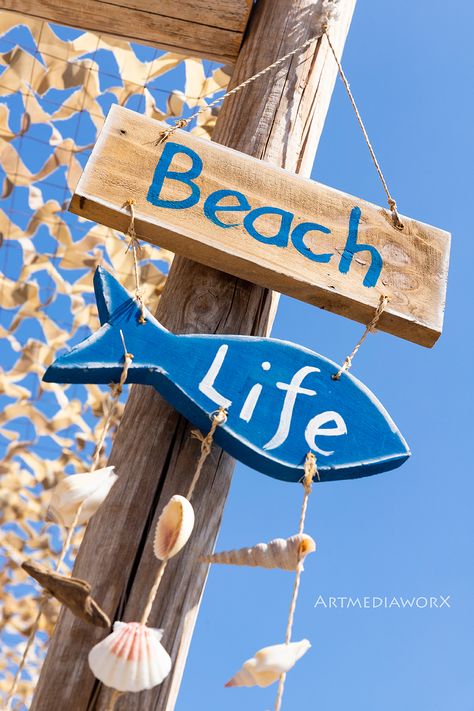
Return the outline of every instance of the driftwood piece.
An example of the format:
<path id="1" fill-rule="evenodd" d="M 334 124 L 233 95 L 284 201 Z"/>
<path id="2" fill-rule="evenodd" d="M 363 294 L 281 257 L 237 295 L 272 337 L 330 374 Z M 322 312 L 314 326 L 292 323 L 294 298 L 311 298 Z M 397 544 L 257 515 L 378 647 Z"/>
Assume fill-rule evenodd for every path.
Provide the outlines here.
<path id="1" fill-rule="evenodd" d="M 103 628 L 108 628 L 112 625 L 109 618 L 91 595 L 91 585 L 87 581 L 77 578 L 61 575 L 33 561 L 24 561 L 21 567 L 43 587 L 49 593 L 70 610 L 75 616 L 88 623 Z"/>

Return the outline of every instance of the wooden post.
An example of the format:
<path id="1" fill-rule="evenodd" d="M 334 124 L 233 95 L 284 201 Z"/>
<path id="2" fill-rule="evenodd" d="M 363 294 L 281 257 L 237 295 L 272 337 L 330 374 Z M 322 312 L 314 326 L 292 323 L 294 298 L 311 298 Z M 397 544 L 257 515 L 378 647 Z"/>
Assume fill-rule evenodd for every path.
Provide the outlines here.
<path id="1" fill-rule="evenodd" d="M 113 619 L 137 621 L 158 566 L 152 551 L 153 530 L 159 513 L 172 494 L 184 494 L 194 471 L 199 452 L 199 443 L 190 437 L 190 426 L 149 387 L 133 386 L 110 458 L 120 476 L 108 499 L 89 524 L 73 573 L 92 582 L 94 596 Z M 336 68 L 324 39 L 225 102 L 214 132 L 213 140 L 298 173 L 309 175 L 336 78 Z M 173 671 L 161 686 L 139 694 L 128 694 L 118 701 L 116 709 L 173 711 L 207 574 L 206 566 L 196 562 L 199 555 L 214 548 L 235 462 L 215 447 L 204 468 L 193 499 L 197 522 L 190 542 L 169 564 L 150 618 L 150 625 L 164 628 L 163 644 L 173 659 Z M 172 331 L 262 335 L 267 332 L 276 305 L 270 291 L 181 258 L 175 258 L 158 311 L 159 320 Z M 86 625 L 63 609 L 54 634 L 31 709 L 37 711 L 74 707 L 75 711 L 104 709 L 111 693 L 94 678 L 87 665 L 88 650 L 104 636 L 103 630 Z M 234 86 L 313 36 L 319 24 L 321 4 L 310 0 L 259 0 L 254 8 L 232 79 Z M 341 54 L 356 0 L 340 0 L 340 18 L 331 28 L 333 42 Z"/>

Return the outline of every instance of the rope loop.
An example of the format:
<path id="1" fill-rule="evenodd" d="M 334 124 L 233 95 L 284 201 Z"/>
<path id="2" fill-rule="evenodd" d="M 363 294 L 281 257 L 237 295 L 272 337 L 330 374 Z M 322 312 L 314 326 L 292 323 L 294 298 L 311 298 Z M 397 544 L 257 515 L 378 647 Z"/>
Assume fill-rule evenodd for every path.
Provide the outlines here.
<path id="1" fill-rule="evenodd" d="M 201 441 L 201 450 L 200 457 L 197 464 L 195 472 L 186 497 L 190 500 L 193 494 L 201 473 L 203 466 L 211 451 L 215 432 L 218 427 L 227 421 L 228 413 L 224 407 L 221 407 L 209 416 L 212 419 L 211 426 L 207 435 L 203 435 L 199 430 L 191 430 L 191 437 Z"/>
<path id="2" fill-rule="evenodd" d="M 140 280 L 137 254 L 141 251 L 142 248 L 137 236 L 135 228 L 135 200 L 131 198 L 125 201 L 122 206 L 124 208 L 128 208 L 131 216 L 129 225 L 126 232 L 126 236 L 129 240 L 127 246 L 126 253 L 130 250 L 132 251 L 134 267 L 135 289 L 135 298 L 139 305 L 140 309 L 140 315 L 137 321 L 141 324 L 146 323 L 145 312 L 145 308 L 143 295 L 143 291 L 140 284 Z"/>

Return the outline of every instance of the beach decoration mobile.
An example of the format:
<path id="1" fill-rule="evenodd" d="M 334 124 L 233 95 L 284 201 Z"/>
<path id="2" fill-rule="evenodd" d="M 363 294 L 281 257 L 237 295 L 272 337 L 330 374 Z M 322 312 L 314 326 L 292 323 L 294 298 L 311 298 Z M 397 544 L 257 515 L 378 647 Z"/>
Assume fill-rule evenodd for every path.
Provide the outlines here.
<path id="1" fill-rule="evenodd" d="M 146 308 L 140 287 L 137 255 L 138 241 L 135 229 L 136 201 L 129 197 L 121 207 L 131 213 L 127 231 L 133 256 L 136 288 L 132 297 L 110 273 L 99 266 L 93 280 L 101 326 L 98 331 L 51 364 L 43 378 L 48 382 L 71 383 L 94 383 L 125 382 L 152 385 L 170 404 L 199 429 L 195 433 L 201 441 L 201 452 L 187 495 L 174 494 L 161 513 L 155 529 L 154 552 L 160 563 L 139 621 L 115 622 L 112 632 L 89 651 L 89 665 L 96 678 L 112 690 L 108 709 L 113 709 L 118 698 L 126 692 L 140 692 L 162 683 L 172 669 L 172 660 L 161 642 L 164 631 L 149 627 L 148 620 L 169 560 L 179 553 L 191 535 L 195 519 L 191 499 L 202 468 L 214 441 L 231 455 L 264 474 L 286 481 L 303 483 L 304 493 L 297 534 L 244 548 L 200 556 L 203 563 L 254 566 L 291 571 L 295 576 L 284 640 L 256 651 L 227 682 L 226 687 L 268 686 L 278 681 L 275 711 L 281 710 L 286 675 L 311 646 L 309 640 L 292 641 L 292 631 L 304 562 L 317 546 L 304 529 L 308 502 L 314 483 L 369 476 L 399 467 L 410 455 L 407 443 L 378 399 L 359 381 L 349 373 L 353 359 L 367 336 L 375 330 L 391 299 L 382 292 L 362 336 L 342 366 L 295 344 L 269 338 L 211 335 L 175 335 L 166 330 Z M 170 144 L 172 150 L 161 172 L 157 166 L 147 200 L 160 206 L 159 194 L 166 175 L 171 182 L 182 182 L 195 194 L 194 179 L 202 167 L 198 155 L 187 148 Z M 368 249 L 372 260 L 362 286 L 374 287 L 383 265 L 376 248 L 369 245 L 356 245 L 361 211 L 355 206 L 350 213 L 348 242 L 352 239 L 352 253 L 347 264 L 341 259 L 341 274 L 348 271 L 355 250 Z M 193 162 L 191 170 L 174 172 L 169 169 L 174 154 L 186 154 Z M 389 194 L 394 229 L 404 229 L 394 202 Z M 225 227 L 215 216 L 219 197 L 215 197 L 212 210 L 203 206 L 206 217 Z M 165 130 L 156 145 L 164 144 L 183 123 L 177 122 L 176 126 Z M 301 243 L 292 241 L 302 255 L 310 256 L 301 236 Z M 307 230 L 331 231 L 313 223 L 305 223 Z M 423 339 L 427 324 L 413 337 Z M 396 328 L 393 319 L 386 322 L 390 330 Z M 129 355 L 129 362 L 124 379 L 124 361 Z"/>
<path id="2" fill-rule="evenodd" d="M 309 640 L 292 641 L 293 624 L 305 558 L 316 550 L 316 543 L 305 531 L 306 512 L 314 484 L 378 474 L 399 467 L 411 455 L 407 444 L 381 403 L 349 370 L 362 342 L 376 329 L 385 314 L 384 329 L 430 346 L 440 333 L 439 313 L 444 302 L 443 286 L 436 285 L 435 312 L 412 318 L 413 303 L 386 313 L 391 297 L 378 290 L 378 304 L 363 291 L 377 286 L 384 264 L 379 246 L 357 242 L 363 214 L 350 196 L 340 196 L 341 214 L 347 215 L 348 235 L 338 266 L 339 275 L 348 275 L 355 252 L 368 251 L 371 261 L 353 277 L 359 301 L 352 296 L 350 281 L 340 280 L 338 310 L 350 307 L 353 319 L 371 313 L 364 333 L 342 366 L 296 344 L 269 338 L 214 335 L 176 335 L 166 330 L 146 308 L 140 287 L 135 226 L 135 199 L 129 198 L 120 207 L 120 221 L 124 210 L 131 213 L 127 232 L 133 257 L 136 288 L 131 296 L 109 272 L 99 266 L 93 278 L 101 329 L 58 359 L 47 369 L 44 380 L 57 383 L 117 383 L 111 390 L 115 399 L 126 382 L 151 385 L 176 409 L 198 429 L 193 433 L 201 442 L 199 459 L 186 495 L 175 493 L 161 512 L 156 523 L 153 550 L 159 565 L 139 620 L 114 622 L 113 631 L 91 649 L 87 661 L 96 678 L 112 690 L 108 708 L 112 710 L 121 694 L 142 692 L 162 683 L 172 670 L 172 659 L 161 642 L 164 631 L 147 625 L 168 561 L 180 552 L 192 535 L 194 523 L 193 493 L 213 442 L 250 467 L 273 478 L 303 485 L 304 493 L 297 533 L 244 548 L 201 555 L 200 562 L 288 570 L 295 576 L 284 640 L 256 651 L 227 682 L 226 687 L 267 686 L 279 682 L 274 711 L 280 711 L 286 675 L 311 646 Z M 237 226 L 223 222 L 216 214 L 233 210 L 250 212 L 242 223 L 248 235 L 263 245 L 287 249 L 290 240 L 300 257 L 327 265 L 333 254 L 312 251 L 303 240 L 308 232 L 332 233 L 330 228 L 312 221 L 299 222 L 290 211 L 262 205 L 252 209 L 242 191 L 224 190 L 211 193 L 202 206 L 204 217 L 221 231 Z M 202 174 L 203 161 L 181 136 L 178 143 L 167 140 L 190 121 L 186 118 L 163 131 L 153 145 L 163 147 L 145 200 L 156 207 L 180 211 L 196 205 L 201 195 L 195 179 Z M 107 495 L 116 474 L 94 467 L 92 473 L 62 486 L 53 495 L 49 514 L 72 530 L 79 523 L 86 523 Z M 57 580 L 62 557 L 53 575 L 30 563 L 25 569 L 74 612 L 94 623 L 109 627 L 109 619 L 92 597 L 89 583 L 72 578 Z M 405 228 L 377 164 L 387 195 L 391 215 L 369 205 L 362 206 L 370 219 L 379 221 L 381 235 Z M 278 216 L 276 235 L 270 237 L 260 234 L 255 225 L 257 218 L 267 215 Z M 165 179 L 191 191 L 187 198 L 160 198 Z M 440 231 L 409 221 L 414 234 L 432 234 L 439 245 L 444 239 Z M 191 159 L 191 169 L 175 171 L 169 168 L 176 154 Z M 259 279 L 273 278 L 258 255 Z M 318 186 L 320 203 L 332 204 L 333 197 Z M 76 193 L 78 213 L 92 195 Z M 447 253 L 444 245 L 438 255 L 443 278 Z M 281 281 L 289 293 L 299 278 L 294 273 L 288 281 Z M 159 223 L 161 232 L 173 234 L 177 224 Z M 247 165 L 247 158 L 228 154 L 228 160 Z M 238 198 L 238 205 L 221 204 L 224 197 Z M 108 219 L 114 222 L 117 210 L 108 206 Z M 130 117 L 119 111 L 114 120 L 131 121 Z M 212 155 L 217 164 L 224 154 L 219 149 Z M 74 602 L 69 604 L 66 589 L 74 590 Z M 322 287 L 315 302 L 325 305 Z"/>
<path id="3" fill-rule="evenodd" d="M 373 475 L 400 466 L 410 454 L 407 444 L 384 408 L 367 388 L 348 372 L 354 352 L 342 367 L 298 345 L 269 338 L 210 335 L 177 336 L 167 331 L 149 312 L 140 297 L 138 281 L 135 295 L 130 295 L 109 272 L 99 266 L 93 278 L 101 328 L 56 361 L 45 371 L 45 381 L 69 383 L 112 383 L 122 376 L 125 353 L 131 352 L 125 381 L 152 385 L 190 421 L 208 436 L 201 435 L 201 455 L 186 496 L 173 495 L 157 521 L 154 543 L 155 557 L 161 562 L 140 621 L 115 623 L 112 633 L 93 648 L 89 655 L 89 666 L 97 678 L 112 689 L 110 709 L 122 693 L 142 691 L 162 682 L 171 670 L 171 660 L 160 642 L 163 631 L 148 627 L 147 622 L 169 559 L 180 552 L 192 533 L 195 515 L 190 501 L 204 463 L 214 441 L 242 461 L 269 476 L 291 482 L 303 482 L 304 496 L 298 532 L 285 539 L 279 538 L 250 547 L 201 556 L 202 563 L 256 566 L 295 572 L 295 580 L 285 640 L 256 652 L 228 682 L 227 686 L 267 686 L 279 680 L 276 710 L 280 708 L 286 674 L 311 646 L 307 640 L 292 642 L 291 635 L 304 559 L 317 548 L 315 542 L 304 530 L 308 499 L 315 479 L 319 482 Z M 366 332 L 374 329 L 374 319 Z"/>

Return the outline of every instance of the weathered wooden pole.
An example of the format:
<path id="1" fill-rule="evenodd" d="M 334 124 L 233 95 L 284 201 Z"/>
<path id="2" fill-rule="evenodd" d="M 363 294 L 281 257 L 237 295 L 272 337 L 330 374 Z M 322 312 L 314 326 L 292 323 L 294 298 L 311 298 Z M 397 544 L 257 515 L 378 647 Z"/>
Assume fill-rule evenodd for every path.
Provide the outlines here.
<path id="1" fill-rule="evenodd" d="M 92 581 L 94 595 L 113 620 L 138 621 L 158 566 L 152 551 L 153 530 L 160 511 L 173 493 L 185 494 L 199 454 L 199 443 L 190 437 L 190 427 L 151 387 L 133 386 L 109 461 L 116 465 L 120 478 L 102 508 L 90 522 L 74 568 L 74 575 Z M 324 38 L 224 103 L 212 139 L 292 171 L 309 175 L 336 78 L 336 68 Z M 197 562 L 198 555 L 214 548 L 235 462 L 216 447 L 204 468 L 193 499 L 197 522 L 190 543 L 169 563 L 149 623 L 165 630 L 163 643 L 173 659 L 173 670 L 163 685 L 139 694 L 128 694 L 119 700 L 116 709 L 173 711 L 207 574 L 206 566 Z M 159 320 L 172 331 L 260 335 L 267 331 L 273 315 L 272 294 L 267 290 L 181 258 L 175 258 L 158 311 Z M 53 636 L 31 709 L 35 711 L 70 708 L 79 711 L 105 708 L 111 692 L 94 678 L 87 665 L 88 650 L 104 636 L 104 631 L 84 624 L 63 609 Z M 234 86 L 309 39 L 320 25 L 320 3 L 313 0 L 257 0 L 231 81 Z M 331 35 L 338 52 L 342 51 L 356 0 L 340 0 L 340 19 L 332 25 Z"/>

